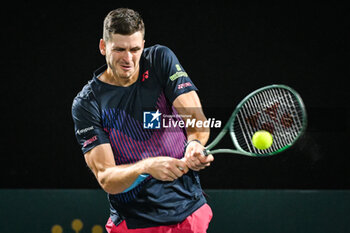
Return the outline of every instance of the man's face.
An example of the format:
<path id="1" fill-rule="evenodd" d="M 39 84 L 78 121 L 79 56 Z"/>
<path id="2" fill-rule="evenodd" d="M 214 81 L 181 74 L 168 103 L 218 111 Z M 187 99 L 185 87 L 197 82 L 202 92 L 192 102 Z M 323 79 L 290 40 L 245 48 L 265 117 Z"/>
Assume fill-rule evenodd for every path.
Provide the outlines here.
<path id="1" fill-rule="evenodd" d="M 100 45 L 100 49 L 102 54 L 106 56 L 106 61 L 108 66 L 111 70 L 115 78 L 128 79 L 133 77 L 138 74 L 140 58 L 144 47 L 144 42 L 142 33 L 139 31 L 130 35 L 112 34 L 110 39 L 107 41 L 101 40 Z"/>

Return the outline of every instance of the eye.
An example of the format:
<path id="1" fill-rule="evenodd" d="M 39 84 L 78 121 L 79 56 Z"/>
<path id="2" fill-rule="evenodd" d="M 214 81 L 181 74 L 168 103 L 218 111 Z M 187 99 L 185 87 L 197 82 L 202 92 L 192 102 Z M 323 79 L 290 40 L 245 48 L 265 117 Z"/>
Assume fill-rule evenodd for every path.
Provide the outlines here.
<path id="1" fill-rule="evenodd" d="M 140 50 L 142 48 L 138 47 L 134 47 L 136 48 L 132 48 L 130 51 L 134 53 Z"/>
<path id="2" fill-rule="evenodd" d="M 116 47 L 118 48 L 114 48 L 113 51 L 120 52 L 126 51 L 124 50 L 126 49 L 122 48 Z"/>

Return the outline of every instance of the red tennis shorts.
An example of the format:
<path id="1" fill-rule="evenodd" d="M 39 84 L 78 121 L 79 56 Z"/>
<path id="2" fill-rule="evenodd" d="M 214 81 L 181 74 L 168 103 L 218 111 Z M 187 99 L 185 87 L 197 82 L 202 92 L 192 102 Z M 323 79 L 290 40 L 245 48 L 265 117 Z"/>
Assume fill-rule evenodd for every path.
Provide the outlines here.
<path id="1" fill-rule="evenodd" d="M 106 225 L 106 229 L 108 233 L 206 233 L 208 227 L 213 215 L 212 211 L 209 205 L 205 204 L 189 216 L 183 221 L 175 225 L 163 226 L 145 228 L 135 229 L 128 229 L 125 220 L 121 222 L 118 226 L 115 226 L 111 219 L 109 219 Z"/>

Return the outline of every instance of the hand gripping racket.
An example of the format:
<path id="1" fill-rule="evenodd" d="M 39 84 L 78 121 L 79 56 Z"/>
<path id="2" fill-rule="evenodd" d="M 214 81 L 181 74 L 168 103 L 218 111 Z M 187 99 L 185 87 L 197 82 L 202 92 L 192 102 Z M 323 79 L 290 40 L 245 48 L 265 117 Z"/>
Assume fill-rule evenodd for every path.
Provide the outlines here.
<path id="1" fill-rule="evenodd" d="M 261 88 L 251 93 L 247 96 L 239 103 L 224 127 L 214 140 L 207 146 L 203 152 L 204 155 L 223 153 L 229 153 L 260 157 L 274 155 L 283 151 L 291 147 L 304 132 L 307 124 L 307 116 L 304 104 L 301 98 L 297 92 L 291 88 L 285 85 L 270 85 Z M 267 149 L 257 149 L 252 143 L 252 138 L 255 132 L 260 130 L 266 130 L 273 136 L 273 144 Z M 213 149 L 226 134 L 228 131 L 236 149 Z M 142 174 L 137 179 L 129 188 L 123 192 L 127 192 L 135 187 L 150 175 Z"/>

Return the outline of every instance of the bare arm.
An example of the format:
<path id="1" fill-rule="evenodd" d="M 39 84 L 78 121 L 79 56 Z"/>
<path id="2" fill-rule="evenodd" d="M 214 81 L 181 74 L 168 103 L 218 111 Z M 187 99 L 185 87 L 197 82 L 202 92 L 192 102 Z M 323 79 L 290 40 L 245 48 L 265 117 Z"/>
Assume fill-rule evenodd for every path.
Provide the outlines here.
<path id="1" fill-rule="evenodd" d="M 169 157 L 157 157 L 145 159 L 133 164 L 115 165 L 114 156 L 110 144 L 103 144 L 94 148 L 85 154 L 85 161 L 94 174 L 101 187 L 108 193 L 114 194 L 123 192 L 127 188 L 134 182 L 139 175 L 144 173 L 152 175 L 156 179 L 164 181 L 171 181 L 176 179 L 188 172 L 188 168 L 185 162 Z"/>
<path id="2" fill-rule="evenodd" d="M 205 156 L 201 153 L 204 149 L 204 146 L 207 142 L 209 138 L 210 132 L 210 128 L 200 128 L 196 127 L 187 127 L 187 132 L 188 142 L 195 139 L 200 141 L 200 143 L 193 141 L 189 144 L 187 146 L 185 153 L 185 160 L 188 166 L 192 169 L 197 171 L 203 169 L 208 166 L 214 160 L 213 155 Z M 179 114 L 183 116 L 190 116 L 188 117 L 183 117 L 185 121 L 187 118 L 203 121 L 207 120 L 203 112 L 201 104 L 198 95 L 194 90 L 190 92 L 186 93 L 179 96 L 174 100 L 173 105 Z"/>
<path id="3" fill-rule="evenodd" d="M 87 164 L 90 168 L 94 174 L 101 187 L 107 192 L 113 194 L 121 192 L 131 185 L 142 172 L 144 172 L 144 167 L 139 163 L 124 165 L 115 166 L 114 156 L 110 144 L 103 144 L 94 148 L 85 154 L 85 160 Z"/>
<path id="4" fill-rule="evenodd" d="M 183 116 L 192 116 L 190 117 L 184 117 L 185 119 L 184 120 L 189 119 L 187 118 L 199 120 L 205 122 L 206 118 L 203 112 L 201 104 L 198 96 L 196 92 L 195 91 L 191 91 L 191 92 L 183 94 L 179 96 L 174 100 L 173 105 L 179 114 Z M 188 127 L 187 130 L 188 141 L 195 139 L 199 140 L 203 146 L 206 144 L 209 138 L 210 130 L 209 128 Z"/>

